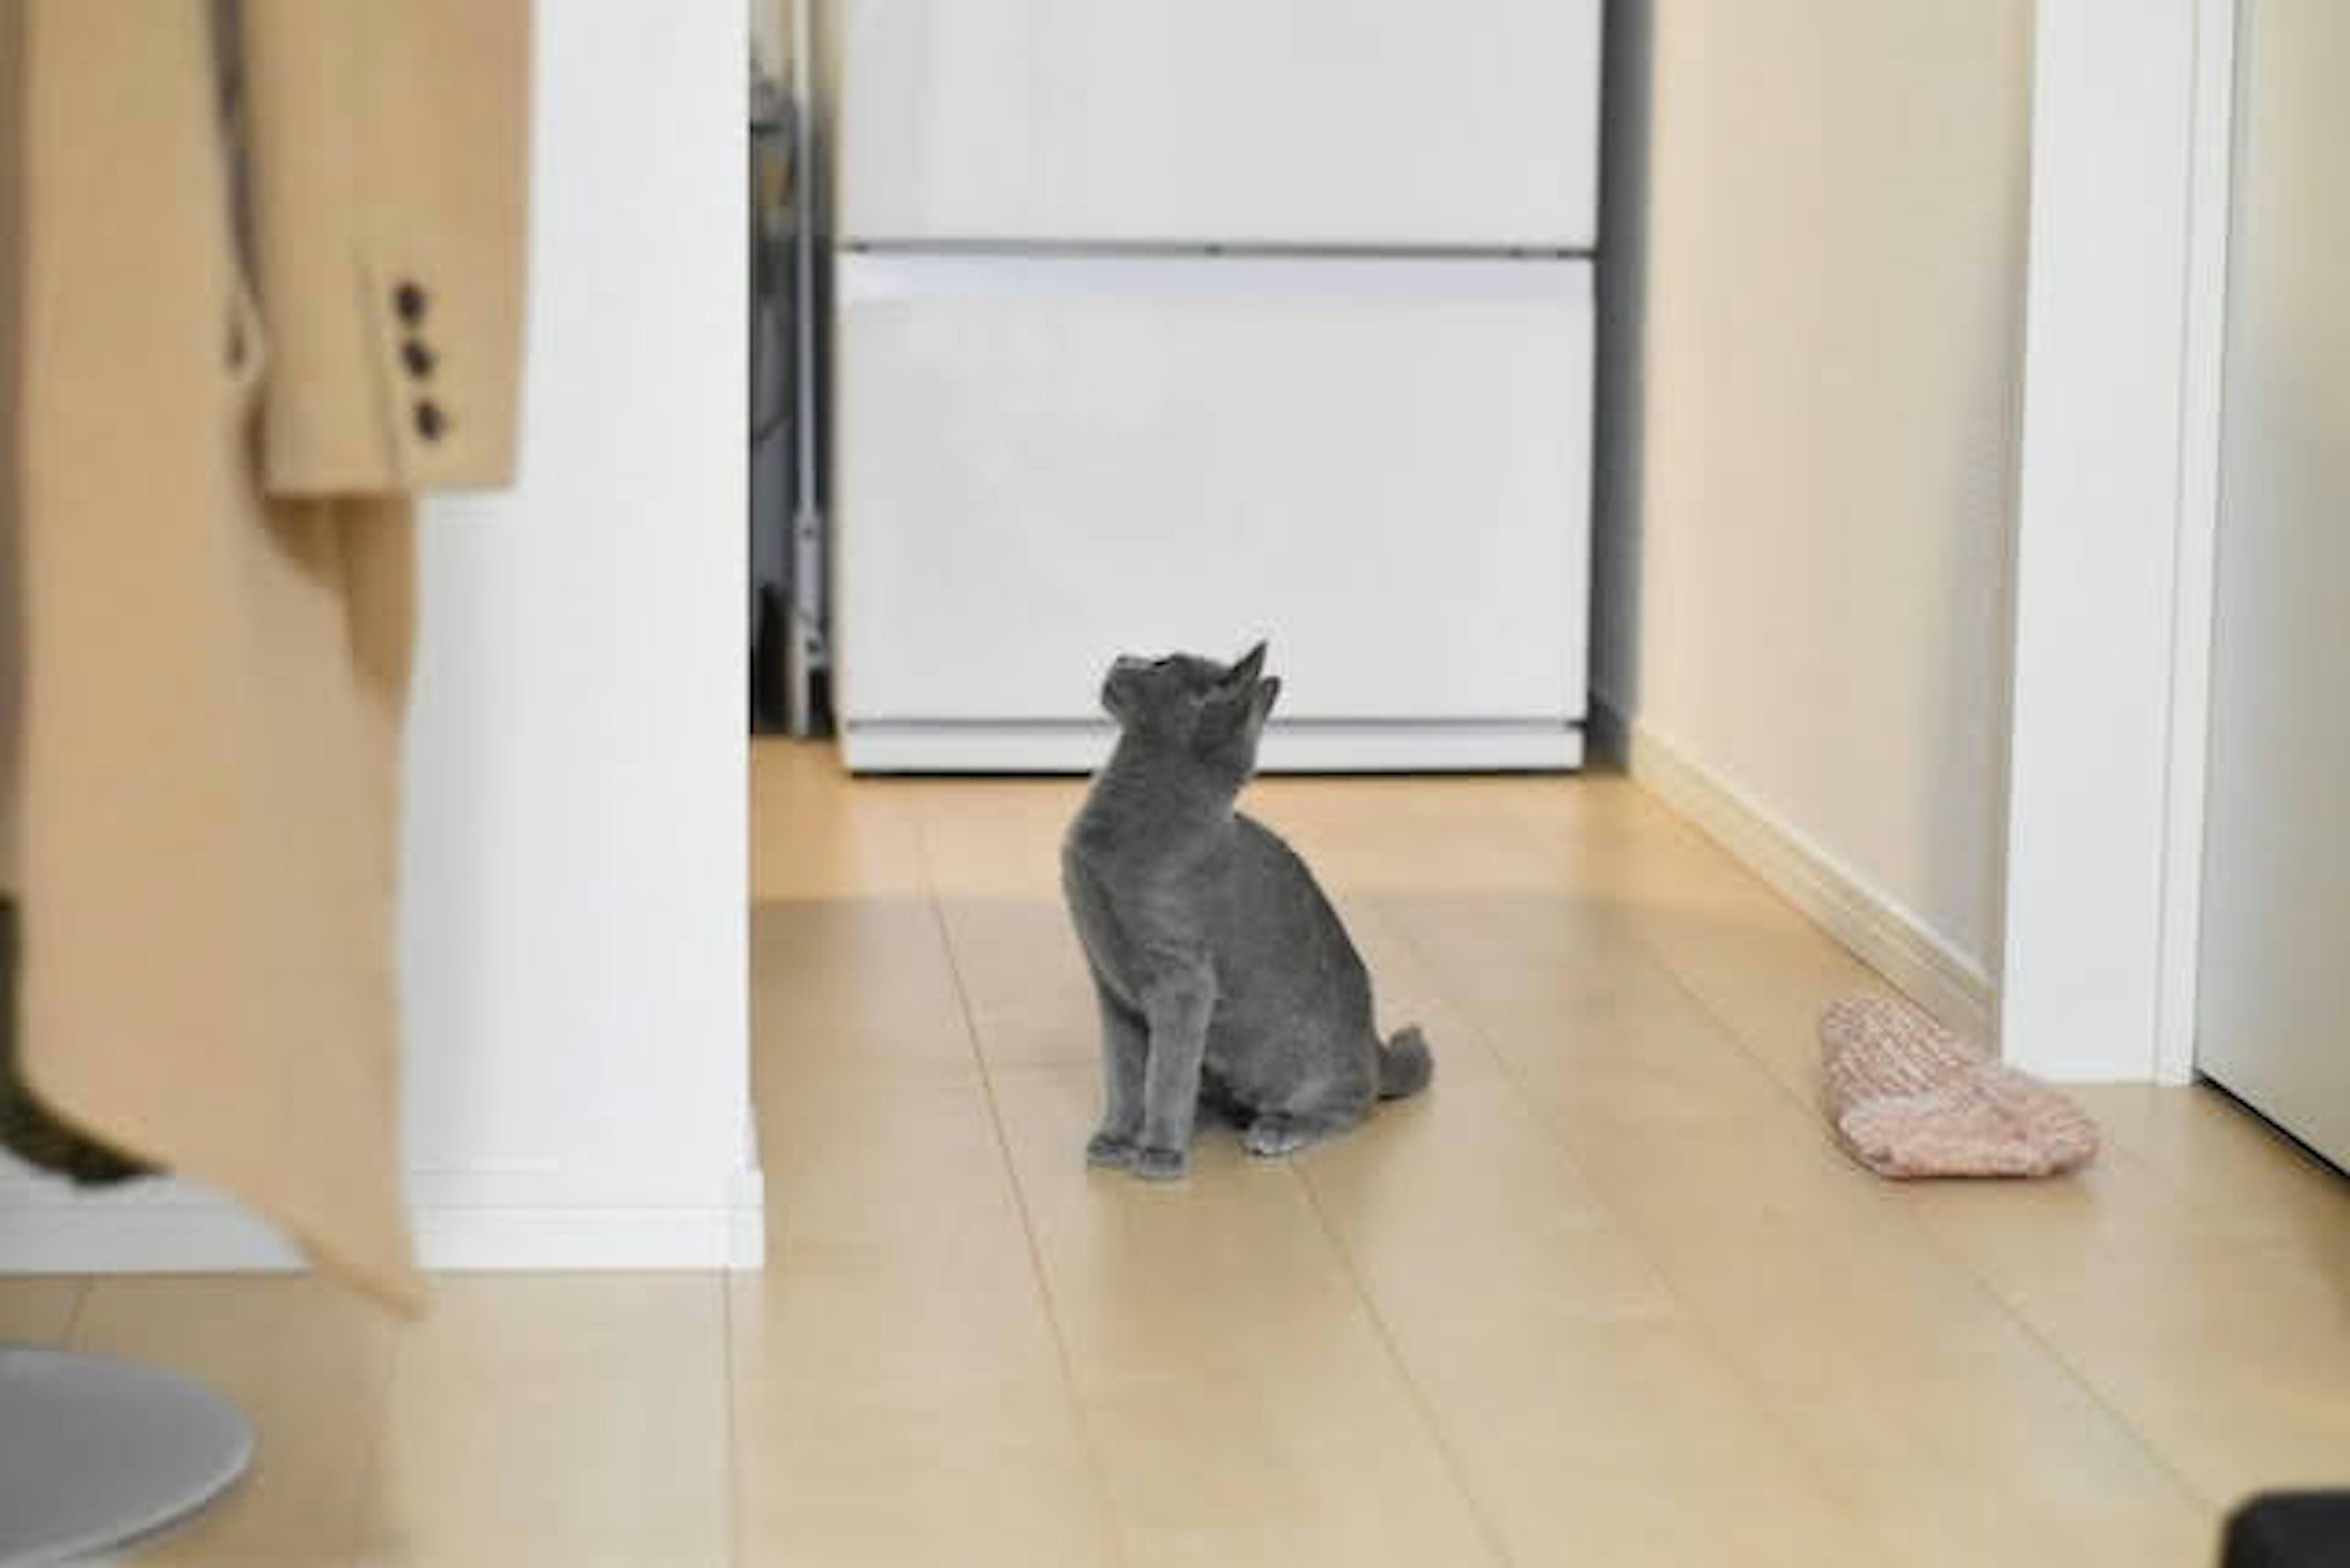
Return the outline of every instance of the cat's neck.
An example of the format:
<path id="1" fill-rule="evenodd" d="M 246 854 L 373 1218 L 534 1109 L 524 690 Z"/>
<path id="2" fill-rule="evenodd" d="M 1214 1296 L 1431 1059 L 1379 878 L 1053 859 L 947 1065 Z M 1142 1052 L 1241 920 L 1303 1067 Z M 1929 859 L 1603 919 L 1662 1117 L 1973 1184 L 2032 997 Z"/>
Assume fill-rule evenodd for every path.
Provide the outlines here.
<path id="1" fill-rule="evenodd" d="M 1144 738 L 1123 735 L 1092 784 L 1081 818 L 1097 830 L 1109 830 L 1124 847 L 1190 843 L 1230 826 L 1235 815 L 1236 786 L 1204 769 L 1197 759 Z"/>

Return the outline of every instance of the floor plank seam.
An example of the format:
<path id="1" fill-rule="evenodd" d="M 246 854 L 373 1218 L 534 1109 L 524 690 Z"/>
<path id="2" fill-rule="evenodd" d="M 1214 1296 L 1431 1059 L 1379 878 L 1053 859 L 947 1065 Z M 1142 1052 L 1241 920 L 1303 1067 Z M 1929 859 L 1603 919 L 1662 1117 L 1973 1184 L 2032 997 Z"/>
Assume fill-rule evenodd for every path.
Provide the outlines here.
<path id="1" fill-rule="evenodd" d="M 731 1273 L 719 1275 L 720 1319 L 724 1399 L 724 1441 L 727 1469 L 725 1497 L 725 1538 L 726 1560 L 733 1568 L 746 1568 L 742 1518 L 747 1496 L 744 1471 L 745 1457 L 739 1438 L 737 1364 L 734 1329 L 734 1293 Z"/>
<path id="2" fill-rule="evenodd" d="M 414 1331 L 412 1325 L 401 1324 L 394 1329 L 378 1390 L 377 1413 L 363 1452 L 355 1469 L 350 1530 L 352 1550 L 349 1560 L 354 1565 L 369 1563 L 376 1555 L 370 1538 L 377 1522 L 376 1499 L 387 1452 L 390 1446 L 394 1389 Z M 256 1452 L 256 1466 L 265 1461 L 265 1455 Z"/>
<path id="3" fill-rule="evenodd" d="M 1101 1449 L 1081 1396 L 1061 1314 L 1044 1261 L 1026 1193 L 1014 1161 L 997 1096 L 994 1077 L 981 1040 L 977 1019 L 941 897 L 931 877 L 930 848 L 922 823 L 917 817 L 914 827 L 929 891 L 926 902 L 952 979 L 969 1046 L 977 1068 L 1002 1173 L 1011 1192 L 1028 1259 L 1029 1269 L 1052 1338 L 1066 1406 L 1082 1444 L 1087 1472 L 1095 1495 L 1098 1514 L 1118 1563 L 1131 1563 L 1131 1553 L 1102 1462 Z"/>
<path id="4" fill-rule="evenodd" d="M 1836 1482 L 1834 1466 L 1825 1466 L 1803 1435 L 1789 1424 L 1765 1384 L 1744 1366 L 1706 1315 L 1696 1311 L 1669 1271 L 1642 1242 L 1637 1229 L 1627 1223 L 1598 1181 L 1576 1160 L 1573 1147 L 1554 1118 L 1544 1113 L 1508 1055 L 1491 1040 L 1468 1002 L 1451 997 L 1438 960 L 1411 931 L 1409 922 L 1387 914 L 1385 894 L 1373 901 L 1399 939 L 1412 954 L 1511 1090 L 1512 1096 L 1587 1189 L 1606 1222 L 1654 1273 L 1672 1303 L 1675 1315 L 1716 1362 L 1761 1419 L 1790 1452 L 1804 1455 L 1804 1471 L 1856 1535 L 1876 1542 L 1880 1532 Z"/>
<path id="5" fill-rule="evenodd" d="M 90 1295 L 96 1287 L 96 1279 L 85 1275 L 78 1280 L 65 1322 L 60 1329 L 57 1343 L 62 1349 L 74 1346 Z"/>
<path id="6" fill-rule="evenodd" d="M 1382 1348 L 1407 1392 L 1440 1458 L 1445 1469 L 1464 1501 L 1494 1562 L 1505 1565 L 1517 1563 L 1486 1502 L 1481 1498 L 1418 1376 L 1413 1372 L 1360 1272 L 1351 1251 L 1330 1221 L 1308 1174 L 1294 1168 L 1291 1173 L 1315 1219 L 1341 1263 Z"/>

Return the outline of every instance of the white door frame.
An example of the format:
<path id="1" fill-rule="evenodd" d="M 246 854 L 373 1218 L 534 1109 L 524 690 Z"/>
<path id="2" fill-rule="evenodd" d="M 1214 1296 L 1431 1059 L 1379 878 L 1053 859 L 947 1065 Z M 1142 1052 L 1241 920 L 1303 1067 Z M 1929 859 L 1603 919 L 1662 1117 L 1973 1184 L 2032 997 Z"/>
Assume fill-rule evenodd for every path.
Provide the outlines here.
<path id="1" fill-rule="evenodd" d="M 1999 1008 L 2002 1053 L 2013 1064 L 2058 1078 L 2184 1082 L 2192 1076 L 2214 539 L 2218 491 L 2236 0 L 2040 0 L 2036 10 L 2030 251 L 2012 655 L 2012 722 Z"/>

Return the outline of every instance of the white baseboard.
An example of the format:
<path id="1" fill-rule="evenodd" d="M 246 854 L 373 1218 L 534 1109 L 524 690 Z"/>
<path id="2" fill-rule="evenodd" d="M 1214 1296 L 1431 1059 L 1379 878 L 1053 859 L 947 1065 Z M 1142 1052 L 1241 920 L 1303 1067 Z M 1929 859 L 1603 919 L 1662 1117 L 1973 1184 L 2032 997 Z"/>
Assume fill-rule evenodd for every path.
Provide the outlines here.
<path id="1" fill-rule="evenodd" d="M 1572 771 L 1583 764 L 1584 742 L 1581 726 L 1565 722 L 1276 722 L 1260 743 L 1260 771 L 1267 773 L 1399 773 Z M 1025 774 L 1087 774 L 1101 764 L 1114 738 L 1106 723 L 879 722 L 851 720 L 843 730 L 842 753 L 847 767 L 857 773 Z"/>
<path id="2" fill-rule="evenodd" d="M 608 1189 L 564 1201 L 560 1182 L 504 1172 L 435 1172 L 418 1177 L 411 1209 L 419 1262 L 427 1269 L 450 1271 L 757 1270 L 764 1256 L 764 1181 L 753 1170 L 661 1184 L 655 1202 L 617 1201 Z M 12 1163 L 0 1172 L 0 1273 L 278 1272 L 305 1267 L 299 1251 L 267 1223 L 216 1192 L 177 1179 L 160 1179 L 83 1193 Z"/>
<path id="3" fill-rule="evenodd" d="M 1995 989 L 1981 965 L 1963 955 L 1915 915 L 1805 836 L 1637 722 L 1595 714 L 1595 729 L 1620 737 L 1629 775 L 1719 843 L 1768 885 L 1945 1025 L 1971 1040 L 1987 1043 L 1995 1038 Z"/>

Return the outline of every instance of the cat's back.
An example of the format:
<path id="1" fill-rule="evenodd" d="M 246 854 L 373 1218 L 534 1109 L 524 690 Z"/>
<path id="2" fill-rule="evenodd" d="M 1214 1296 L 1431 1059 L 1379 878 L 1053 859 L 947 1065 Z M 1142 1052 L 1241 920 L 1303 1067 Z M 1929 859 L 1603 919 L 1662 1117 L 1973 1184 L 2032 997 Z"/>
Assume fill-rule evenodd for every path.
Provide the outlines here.
<path id="1" fill-rule="evenodd" d="M 1242 1012 L 1278 1021 L 1281 1031 L 1295 1036 L 1305 1019 L 1315 1020 L 1323 1037 L 1347 1049 L 1370 1037 L 1370 1001 L 1367 972 L 1343 921 L 1303 858 L 1274 832 L 1244 815 L 1235 815 L 1217 946 L 1220 980 Z"/>
<path id="2" fill-rule="evenodd" d="M 1306 862 L 1278 834 L 1245 814 L 1235 814 L 1229 862 L 1226 867 L 1230 896 L 1243 924 L 1262 928 L 1267 925 L 1338 929 L 1337 919 Z"/>
<path id="3" fill-rule="evenodd" d="M 1278 834 L 1245 813 L 1234 813 L 1233 856 L 1237 873 L 1277 881 L 1297 877 L 1310 883 L 1313 876 L 1302 857 Z"/>

